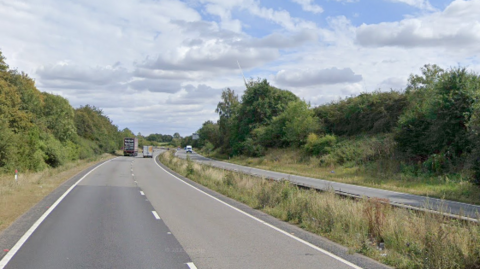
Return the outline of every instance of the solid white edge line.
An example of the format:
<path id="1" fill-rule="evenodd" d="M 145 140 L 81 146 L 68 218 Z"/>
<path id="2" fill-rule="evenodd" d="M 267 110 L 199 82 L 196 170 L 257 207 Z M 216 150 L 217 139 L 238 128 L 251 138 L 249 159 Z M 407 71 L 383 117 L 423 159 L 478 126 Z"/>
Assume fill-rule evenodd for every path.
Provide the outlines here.
<path id="1" fill-rule="evenodd" d="M 158 215 L 156 211 L 151 211 L 154 216 L 157 220 L 160 220 L 160 216 Z"/>
<path id="2" fill-rule="evenodd" d="M 197 268 L 194 264 L 193 262 L 188 262 L 190 263 L 186 263 L 189 268 L 192 269 L 197 269 Z"/>
<path id="3" fill-rule="evenodd" d="M 174 175 L 165 169 L 157 163 L 155 157 L 154 161 L 157 166 L 167 173 L 181 182 L 194 189 L 213 199 L 242 214 L 275 230 L 287 236 L 324 254 L 345 264 L 353 268 L 358 269 L 364 269 L 338 256 L 310 243 L 287 232 L 258 218 L 227 203 L 211 195 L 188 183 Z"/>
<path id="4" fill-rule="evenodd" d="M 0 269 L 3 269 L 28 239 L 35 231 L 38 227 L 48 216 L 58 205 L 81 181 L 98 168 L 107 163 L 115 159 L 117 159 L 113 158 L 99 165 L 90 171 L 81 178 L 74 184 L 60 197 L 56 201 L 27 231 L 17 242 L 14 246 L 3 258 L 0 262 Z"/>
<path id="5" fill-rule="evenodd" d="M 140 193 L 143 197 L 145 195 L 143 191 L 140 191 Z"/>

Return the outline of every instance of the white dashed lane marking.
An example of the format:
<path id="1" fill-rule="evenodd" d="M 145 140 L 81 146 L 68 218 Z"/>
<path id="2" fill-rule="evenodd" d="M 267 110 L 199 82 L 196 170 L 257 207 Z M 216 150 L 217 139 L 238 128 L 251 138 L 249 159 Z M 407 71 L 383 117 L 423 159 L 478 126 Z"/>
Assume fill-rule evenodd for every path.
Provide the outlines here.
<path id="1" fill-rule="evenodd" d="M 160 220 L 160 218 L 156 211 L 152 211 L 152 213 L 157 220 Z"/>

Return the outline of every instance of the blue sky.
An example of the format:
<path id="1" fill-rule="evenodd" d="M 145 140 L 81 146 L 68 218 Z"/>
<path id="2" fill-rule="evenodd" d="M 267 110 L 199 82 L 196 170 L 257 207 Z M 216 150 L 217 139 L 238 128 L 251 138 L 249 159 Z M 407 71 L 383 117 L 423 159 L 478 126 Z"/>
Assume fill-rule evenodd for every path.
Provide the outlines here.
<path id="1" fill-rule="evenodd" d="M 18 1 L 0 0 L 0 49 L 11 67 L 29 73 L 40 90 L 62 95 L 75 107 L 88 104 L 99 107 L 121 128 L 128 127 L 136 133 L 148 134 L 153 133 L 188 135 L 200 128 L 205 120 L 218 120 L 214 111 L 223 89 L 229 87 L 241 95 L 245 88 L 236 62 L 239 61 L 247 78 L 266 78 L 274 86 L 289 90 L 315 106 L 364 92 L 396 90 L 403 90 L 407 84 L 409 75 L 417 73 L 424 64 L 436 64 L 444 68 L 461 65 L 480 73 L 480 0 L 283 0 L 110 0 L 96 1 L 32 0 Z"/>

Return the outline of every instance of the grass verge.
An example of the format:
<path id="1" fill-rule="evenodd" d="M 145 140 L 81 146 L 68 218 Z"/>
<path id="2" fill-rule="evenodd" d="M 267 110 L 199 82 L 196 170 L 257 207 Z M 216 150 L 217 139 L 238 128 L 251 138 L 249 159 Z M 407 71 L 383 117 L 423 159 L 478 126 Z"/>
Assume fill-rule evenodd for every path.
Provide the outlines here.
<path id="1" fill-rule="evenodd" d="M 0 175 L 0 233 L 4 230 L 20 216 L 26 212 L 64 182 L 83 170 L 97 163 L 115 157 L 109 153 L 93 158 L 68 163 L 60 167 L 47 169 L 41 172 L 34 172 L 20 173 L 18 177 L 18 182 L 15 182 L 14 175 Z"/>
<path id="2" fill-rule="evenodd" d="M 183 160 L 174 157 L 171 150 L 159 156 L 160 161 L 178 173 L 222 194 L 260 210 L 282 220 L 295 224 L 304 229 L 325 237 L 350 248 L 352 252 L 360 253 L 397 268 L 480 268 L 480 226 L 474 223 L 451 220 L 437 214 L 413 212 L 405 209 L 394 208 L 378 199 L 351 200 L 338 197 L 332 192 L 323 192 L 301 189 L 286 182 L 271 181 L 195 163 L 189 159 Z"/>
<path id="3" fill-rule="evenodd" d="M 480 187 L 473 184 L 461 175 L 446 175 L 442 176 L 419 174 L 397 171 L 403 165 L 393 160 L 382 160 L 364 165 L 358 165 L 351 162 L 340 165 L 320 165 L 320 158 L 314 157 L 306 157 L 300 150 L 290 149 L 270 149 L 264 157 L 254 157 L 236 156 L 229 159 L 228 157 L 213 153 L 213 154 L 202 153 L 209 157 L 245 166 L 285 173 L 357 185 L 377 188 L 395 191 L 474 204 L 480 204 Z"/>

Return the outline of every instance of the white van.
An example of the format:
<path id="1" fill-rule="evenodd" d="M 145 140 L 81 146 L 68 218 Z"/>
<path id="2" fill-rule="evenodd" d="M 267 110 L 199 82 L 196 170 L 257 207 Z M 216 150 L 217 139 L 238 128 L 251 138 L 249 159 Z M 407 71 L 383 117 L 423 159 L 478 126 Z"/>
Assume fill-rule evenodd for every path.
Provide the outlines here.
<path id="1" fill-rule="evenodd" d="M 186 153 L 193 153 L 192 146 L 191 145 L 187 145 L 186 148 Z"/>
<path id="2" fill-rule="evenodd" d="M 143 158 L 153 158 L 153 146 L 144 146 L 143 149 Z"/>

